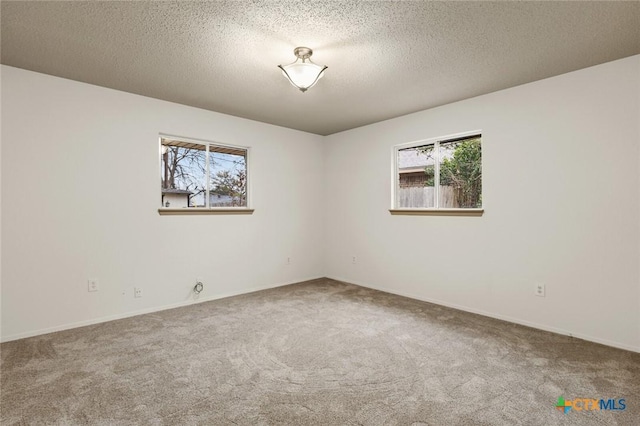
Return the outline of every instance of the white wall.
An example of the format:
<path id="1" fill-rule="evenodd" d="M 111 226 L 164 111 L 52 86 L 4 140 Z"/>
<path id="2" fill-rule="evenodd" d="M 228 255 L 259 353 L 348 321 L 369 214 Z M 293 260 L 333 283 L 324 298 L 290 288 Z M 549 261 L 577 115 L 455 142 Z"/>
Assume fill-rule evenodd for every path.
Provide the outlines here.
<path id="1" fill-rule="evenodd" d="M 2 199 L 1 195 L 2 181 L 1 177 L 2 175 L 2 154 L 1 156 L 2 148 L 2 102 L 0 102 L 0 338 L 1 340 L 2 320 L 2 282 L 1 278 L 2 274 L 2 225 L 1 227 L 2 219 Z M 0 65 L 0 99 L 2 99 L 2 72 L 3 68 Z"/>
<path id="2" fill-rule="evenodd" d="M 324 276 L 322 254 L 322 137 L 314 135 L 8 67 L 2 66 L 2 321 L 3 341 L 194 301 L 191 290 L 197 277 L 204 279 L 205 287 L 200 300 Z M 252 147 L 253 215 L 223 216 L 159 216 L 159 170 L 158 137 L 159 132 Z M 99 278 L 100 291 L 87 293 L 87 278 Z M 142 286 L 144 297 L 135 300 L 132 287 Z M 292 265 L 286 265 L 286 257 L 292 257 Z"/>
<path id="3" fill-rule="evenodd" d="M 323 276 L 331 277 L 638 351 L 640 342 L 640 55 L 584 70 L 337 134 L 326 138 L 4 66 L 2 66 L 2 155 L 1 159 L 2 229 L 1 336 L 7 340 L 191 302 L 195 277 L 204 278 L 203 300 Z M 395 144 L 477 129 L 483 130 L 484 203 L 486 211 L 483 217 L 390 216 L 391 147 Z M 159 132 L 253 147 L 253 216 L 158 216 L 159 171 L 157 137 Z M 536 282 L 547 284 L 547 298 L 532 295 Z M 87 278 L 99 278 L 100 291 L 87 293 Z M 132 287 L 142 286 L 144 298 L 133 299 Z"/>
<path id="4" fill-rule="evenodd" d="M 573 335 L 619 347 L 640 351 L 640 152 L 640 55 L 329 136 L 325 139 L 326 275 L 342 280 Z M 483 129 L 483 200 L 486 211 L 483 217 L 390 216 L 391 148 L 396 144 L 478 129 Z M 534 283 L 546 283 L 546 298 L 534 296 Z"/>

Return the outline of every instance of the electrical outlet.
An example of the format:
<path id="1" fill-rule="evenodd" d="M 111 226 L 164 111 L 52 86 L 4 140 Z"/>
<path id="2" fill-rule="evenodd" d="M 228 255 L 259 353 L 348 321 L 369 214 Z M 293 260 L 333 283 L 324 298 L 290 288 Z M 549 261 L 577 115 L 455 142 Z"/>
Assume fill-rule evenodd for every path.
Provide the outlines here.
<path id="1" fill-rule="evenodd" d="M 357 262 L 357 258 L 358 257 L 354 256 L 352 258 L 352 264 L 356 264 Z"/>
<path id="2" fill-rule="evenodd" d="M 545 297 L 545 285 L 543 284 L 539 284 L 539 283 L 535 285 L 535 295 L 541 297 Z"/>
<path id="3" fill-rule="evenodd" d="M 99 283 L 97 279 L 89 279 L 88 282 L 88 292 L 95 292 L 99 290 Z"/>
<path id="4" fill-rule="evenodd" d="M 137 298 L 141 298 L 143 294 L 142 288 L 136 287 L 134 289 L 134 297 Z"/>

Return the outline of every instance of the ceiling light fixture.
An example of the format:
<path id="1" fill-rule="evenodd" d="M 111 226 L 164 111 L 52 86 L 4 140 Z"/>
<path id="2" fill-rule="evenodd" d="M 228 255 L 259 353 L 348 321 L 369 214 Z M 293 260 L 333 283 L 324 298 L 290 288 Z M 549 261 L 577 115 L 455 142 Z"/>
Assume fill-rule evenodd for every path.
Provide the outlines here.
<path id="1" fill-rule="evenodd" d="M 328 67 L 315 64 L 310 59 L 313 53 L 312 49 L 305 47 L 298 47 L 294 49 L 294 53 L 297 58 L 295 62 L 287 65 L 277 65 L 281 70 L 290 83 L 302 92 L 304 92 L 316 84 L 319 79 L 323 77 L 325 71 Z"/>

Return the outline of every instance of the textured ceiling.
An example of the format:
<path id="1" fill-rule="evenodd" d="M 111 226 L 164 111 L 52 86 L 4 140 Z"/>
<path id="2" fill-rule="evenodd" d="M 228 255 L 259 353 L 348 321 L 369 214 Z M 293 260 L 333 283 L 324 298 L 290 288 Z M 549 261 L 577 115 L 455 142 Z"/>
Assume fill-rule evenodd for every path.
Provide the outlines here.
<path id="1" fill-rule="evenodd" d="M 640 53 L 640 2 L 358 2 L 354 1 L 310 2 L 241 1 L 192 2 L 55 2 L 1 1 L 1 60 L 4 64 L 256 120 L 325 135 Z M 294 61 L 293 48 L 302 45 L 314 49 L 313 61 L 329 66 L 324 78 L 305 94 L 295 90 L 275 66 Z"/>

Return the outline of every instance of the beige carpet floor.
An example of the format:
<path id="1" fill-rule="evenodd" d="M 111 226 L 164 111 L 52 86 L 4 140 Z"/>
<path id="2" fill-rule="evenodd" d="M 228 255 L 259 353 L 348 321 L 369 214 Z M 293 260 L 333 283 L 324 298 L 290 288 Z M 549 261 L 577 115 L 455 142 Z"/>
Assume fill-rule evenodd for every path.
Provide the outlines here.
<path id="1" fill-rule="evenodd" d="M 351 285 L 324 279 L 1 344 L 1 424 L 174 425 L 516 425 L 640 425 L 640 354 L 624 351 Z M 558 398 L 625 398 L 626 411 L 558 411 L 555 406 Z"/>

